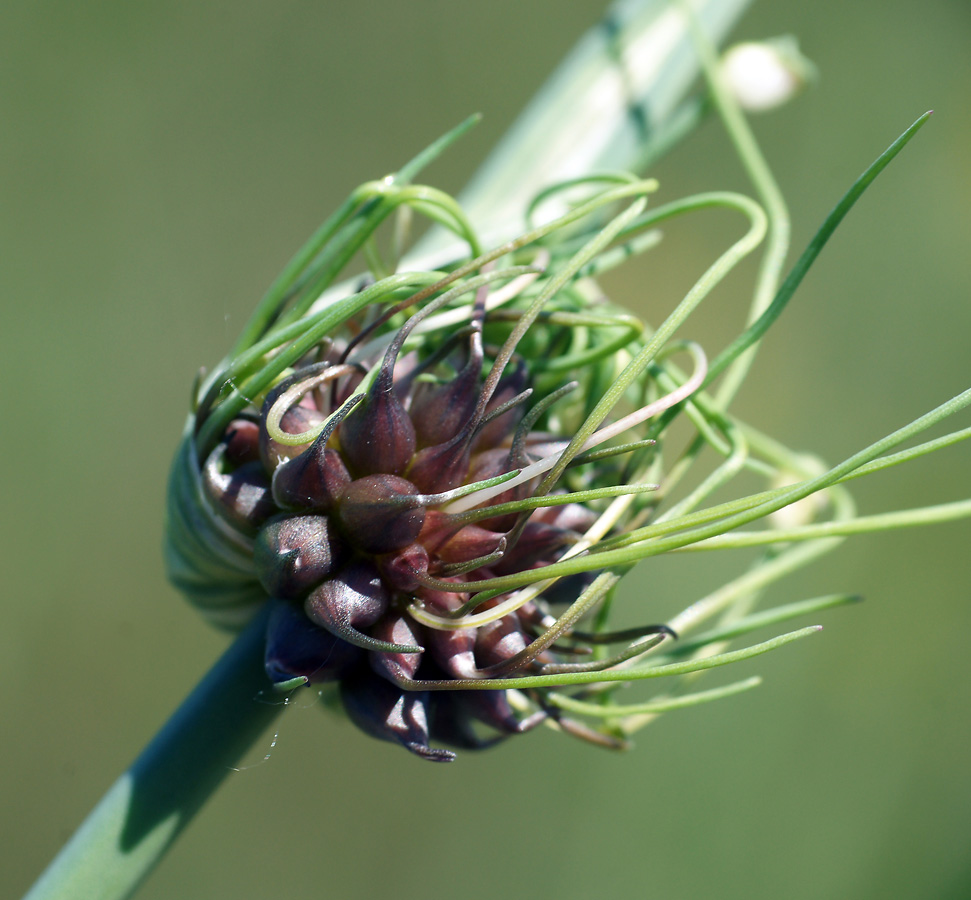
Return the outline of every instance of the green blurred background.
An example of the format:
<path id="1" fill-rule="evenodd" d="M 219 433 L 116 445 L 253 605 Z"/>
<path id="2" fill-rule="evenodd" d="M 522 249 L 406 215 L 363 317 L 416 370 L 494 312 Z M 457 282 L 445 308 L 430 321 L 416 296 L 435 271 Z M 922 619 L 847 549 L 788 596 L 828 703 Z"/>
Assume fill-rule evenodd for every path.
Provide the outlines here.
<path id="1" fill-rule="evenodd" d="M 0 11 L 0 250 L 4 435 L 2 540 L 0 897 L 17 897 L 226 644 L 165 584 L 160 558 L 163 489 L 196 369 L 221 357 L 269 280 L 314 226 L 359 182 L 384 174 L 473 110 L 485 113 L 485 122 L 426 175 L 431 182 L 456 191 L 563 53 L 601 11 L 599 0 L 441 3 L 282 3 L 5 3 Z M 444 767 L 428 765 L 298 701 L 257 749 L 190 827 L 139 897 L 436 897 L 550 896 L 948 898 L 971 897 L 971 693 L 966 646 L 971 627 L 971 525 L 857 538 L 771 593 L 777 602 L 848 589 L 864 593 L 867 603 L 823 616 L 824 634 L 728 674 L 767 676 L 764 686 L 739 698 L 661 718 L 627 755 L 612 755 L 544 731 Z M 792 209 L 797 250 L 857 173 L 923 110 L 935 107 L 935 117 L 850 214 L 765 346 L 737 410 L 792 445 L 840 459 L 971 384 L 968 231 L 971 220 L 971 7 L 963 0 L 794 3 L 756 2 L 734 35 L 749 38 L 793 32 L 822 72 L 817 86 L 789 107 L 753 122 Z M 609 283 L 613 294 L 656 321 L 735 232 L 735 223 L 714 215 L 672 228 L 661 249 Z M 867 513 L 969 495 L 971 454 L 963 447 L 858 484 L 860 506 Z M 651 619 L 691 601 L 746 560 L 692 555 L 641 570 L 626 597 Z M 747 187 L 716 123 L 710 123 L 657 168 L 665 200 L 697 190 Z M 692 325 L 695 336 L 719 347 L 741 316 L 751 269 L 732 278 Z"/>

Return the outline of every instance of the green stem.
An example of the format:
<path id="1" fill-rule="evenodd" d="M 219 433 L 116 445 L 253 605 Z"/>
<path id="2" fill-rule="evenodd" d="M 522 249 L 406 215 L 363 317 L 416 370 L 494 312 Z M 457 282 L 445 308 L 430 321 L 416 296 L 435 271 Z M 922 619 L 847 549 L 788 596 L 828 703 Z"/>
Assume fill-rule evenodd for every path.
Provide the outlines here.
<path id="1" fill-rule="evenodd" d="M 749 314 L 749 325 L 757 320 L 771 302 L 776 292 L 788 250 L 791 226 L 787 207 L 781 192 L 742 112 L 720 76 L 715 46 L 688 2 L 682 0 L 682 4 L 707 83 L 716 109 L 741 163 L 753 185 L 765 210 L 768 222 L 767 246 L 759 270 L 754 298 Z M 752 344 L 734 360 L 718 391 L 717 402 L 725 410 L 741 386 L 753 362 L 757 346 Z"/>
<path id="2" fill-rule="evenodd" d="M 674 552 L 737 548 L 798 541 L 816 540 L 820 538 L 886 531 L 923 525 L 935 524 L 971 517 L 971 499 L 936 505 L 854 518 L 850 520 L 818 523 L 786 529 L 768 529 L 762 532 L 738 532 L 714 536 Z"/>
<path id="3" fill-rule="evenodd" d="M 230 771 L 284 707 L 283 702 L 260 699 L 268 684 L 263 667 L 266 615 L 265 608 L 241 633 L 128 770 L 113 785 L 23 900 L 120 900 L 130 896 Z"/>

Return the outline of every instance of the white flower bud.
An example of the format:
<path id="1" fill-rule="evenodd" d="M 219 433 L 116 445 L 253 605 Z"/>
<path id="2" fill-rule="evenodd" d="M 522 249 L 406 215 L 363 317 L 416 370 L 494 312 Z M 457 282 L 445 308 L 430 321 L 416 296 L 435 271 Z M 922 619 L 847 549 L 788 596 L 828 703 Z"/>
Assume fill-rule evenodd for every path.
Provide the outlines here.
<path id="1" fill-rule="evenodd" d="M 743 109 L 756 112 L 772 109 L 788 101 L 815 75 L 815 67 L 800 52 L 796 41 L 791 35 L 759 42 L 748 42 L 735 45 L 727 50 L 722 59 L 722 76 L 727 86 Z"/>

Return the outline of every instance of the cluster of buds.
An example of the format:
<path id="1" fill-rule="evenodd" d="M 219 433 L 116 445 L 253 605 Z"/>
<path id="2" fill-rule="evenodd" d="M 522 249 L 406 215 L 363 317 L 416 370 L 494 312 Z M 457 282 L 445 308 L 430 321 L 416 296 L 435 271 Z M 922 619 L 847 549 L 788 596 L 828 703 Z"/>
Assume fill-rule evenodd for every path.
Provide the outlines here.
<path id="1" fill-rule="evenodd" d="M 345 710 L 367 733 L 398 742 L 428 760 L 451 759 L 450 751 L 429 748 L 429 737 L 461 747 L 480 747 L 494 740 L 473 729 L 477 720 L 500 736 L 526 731 L 549 715 L 537 693 L 531 714 L 517 715 L 504 690 L 437 691 L 415 690 L 531 671 L 542 674 L 590 669 L 575 656 L 593 650 L 569 628 L 557 627 L 549 599 L 507 592 L 476 601 L 470 583 L 545 568 L 578 544 L 599 517 L 593 509 L 559 492 L 537 507 L 541 476 L 528 477 L 530 467 L 561 456 L 569 442 L 539 426 L 555 404 L 578 387 L 575 381 L 536 401 L 529 363 L 515 352 L 515 337 L 497 348 L 484 342 L 488 285 L 482 286 L 469 310 L 469 321 L 426 354 L 400 354 L 410 334 L 438 304 L 432 302 L 398 328 L 378 362 L 354 352 L 374 329 L 365 328 L 343 345 L 328 341 L 268 393 L 257 416 L 234 419 L 203 465 L 203 486 L 213 506 L 254 538 L 254 563 L 259 582 L 274 602 L 267 639 L 266 666 L 272 681 L 288 686 L 338 680 Z M 645 635 L 667 633 L 665 626 L 645 628 Z M 463 498 L 468 511 L 453 511 Z"/>
<path id="2" fill-rule="evenodd" d="M 753 577 L 765 585 L 797 564 L 774 552 L 745 576 L 664 623 L 610 631 L 607 615 L 619 577 L 645 557 L 714 539 L 826 488 L 837 498 L 838 470 L 813 479 L 802 458 L 768 442 L 752 468 L 771 478 L 784 467 L 807 480 L 701 510 L 698 504 L 742 469 L 748 454 L 740 426 L 701 390 L 713 374 L 699 345 L 672 337 L 724 272 L 758 245 L 765 232 L 765 214 L 749 199 L 720 193 L 704 200 L 748 215 L 750 228 L 654 331 L 606 299 L 592 276 L 655 243 L 654 223 L 692 208 L 690 203 L 645 211 L 655 183 L 623 175 L 593 176 L 545 191 L 527 211 L 528 220 L 544 202 L 560 203 L 561 214 L 486 253 L 456 202 L 438 190 L 411 185 L 407 166 L 398 175 L 361 187 L 300 252 L 262 302 L 230 356 L 200 381 L 170 483 L 166 556 L 171 580 L 215 623 L 238 628 L 262 610 L 266 620 L 265 667 L 271 683 L 284 692 L 307 686 L 339 695 L 348 716 L 366 733 L 401 745 L 427 760 L 451 760 L 449 747 L 480 748 L 543 723 L 606 747 L 624 747 L 630 734 L 659 712 L 736 692 L 758 680 L 623 707 L 613 700 L 616 689 L 631 681 L 683 675 L 752 656 L 814 632 L 808 627 L 739 651 L 724 652 L 724 641 L 766 624 L 747 606 Z M 373 237 L 382 220 L 401 206 L 427 214 L 468 243 L 469 251 L 435 267 L 385 265 Z M 664 508 L 665 492 L 675 486 L 706 443 L 723 456 L 723 462 L 683 499 Z M 697 433 L 672 473 L 663 472 L 661 452 L 668 426 L 685 409 Z M 362 249 L 372 271 L 362 282 L 336 284 L 337 274 Z M 758 321 L 715 360 L 715 370 L 740 357 L 761 332 Z M 675 638 L 726 611 L 738 599 L 742 612 L 690 641 Z M 792 605 L 773 614 L 776 622 L 847 598 Z M 591 192 L 578 202 L 564 203 L 580 187 Z M 677 354 L 691 358 L 687 369 L 671 361 Z M 754 540 L 773 544 L 771 528 Z"/>
<path id="3" fill-rule="evenodd" d="M 652 402 L 638 402 L 601 427 L 596 400 L 621 374 L 644 329 L 637 320 L 610 307 L 581 270 L 643 206 L 643 201 L 564 260 L 564 249 L 542 239 L 612 200 L 608 196 L 491 253 L 438 270 L 374 279 L 301 310 L 287 326 L 278 307 L 257 341 L 202 384 L 172 480 L 168 559 L 172 580 L 217 620 L 234 625 L 269 597 L 265 671 L 281 690 L 335 681 L 347 714 L 368 734 L 399 743 L 428 760 L 449 760 L 454 755 L 429 743 L 476 749 L 549 720 L 564 730 L 613 746 L 621 741 L 565 717 L 538 688 L 515 688 L 525 677 L 597 672 L 644 653 L 674 633 L 665 625 L 651 625 L 615 636 L 580 624 L 612 591 L 617 576 L 599 577 L 590 562 L 569 575 L 548 574 L 552 565 L 582 558 L 635 514 L 654 485 L 630 477 L 650 467 L 654 442 L 636 433 L 648 419 L 690 395 L 703 377 L 703 356 L 695 348 L 696 374 Z M 620 198 L 646 194 L 654 184 L 631 179 L 615 192 Z M 265 373 L 253 395 L 240 382 L 260 369 Z M 647 384 L 640 378 L 626 394 L 643 395 Z"/>
<path id="4" fill-rule="evenodd" d="M 568 731 L 610 742 L 544 703 L 542 691 L 458 689 L 513 676 L 596 671 L 647 650 L 672 633 L 665 625 L 646 626 L 616 655 L 594 654 L 610 636 L 586 634 L 573 626 L 607 593 L 589 572 L 532 587 L 549 565 L 578 552 L 610 529 L 598 509 L 609 495 L 635 496 L 653 484 L 603 488 L 604 459 L 650 448 L 647 440 L 594 456 L 567 455 L 569 416 L 556 412 L 585 381 L 582 362 L 570 370 L 581 378 L 546 377 L 517 349 L 535 323 L 517 301 L 542 279 L 542 252 L 532 265 L 490 269 L 448 291 L 438 284 L 421 307 L 392 329 L 387 324 L 418 304 L 413 295 L 368 320 L 354 320 L 303 355 L 266 394 L 260 407 L 232 418 L 200 466 L 199 483 L 205 504 L 252 547 L 253 572 L 272 604 L 266 644 L 266 673 L 281 688 L 337 681 L 347 714 L 366 732 L 401 744 L 428 760 L 451 760 L 451 751 L 429 747 L 430 738 L 463 748 L 480 748 L 551 718 Z M 547 320 L 543 341 L 563 345 L 578 328 L 554 296 L 541 304 Z M 687 395 L 690 386 L 596 434 L 582 449 L 604 442 Z M 460 312 L 463 322 L 405 352 L 412 336 L 444 306 L 446 324 Z M 482 582 L 525 575 L 526 589 L 482 591 Z M 553 613 L 564 600 L 584 599 L 565 619 Z M 566 461 L 578 486 L 579 492 L 563 488 Z M 559 463 L 561 471 L 552 479 L 542 475 Z"/>

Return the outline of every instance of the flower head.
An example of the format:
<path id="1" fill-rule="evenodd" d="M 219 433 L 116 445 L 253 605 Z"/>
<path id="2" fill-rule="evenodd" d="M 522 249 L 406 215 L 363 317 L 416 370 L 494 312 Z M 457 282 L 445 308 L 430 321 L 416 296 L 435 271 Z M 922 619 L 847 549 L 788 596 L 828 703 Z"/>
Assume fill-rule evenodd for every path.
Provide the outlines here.
<path id="1" fill-rule="evenodd" d="M 527 209 L 528 221 L 552 199 L 567 211 L 485 253 L 456 201 L 436 190 L 411 184 L 414 164 L 392 177 L 362 186 L 310 241 L 267 294 L 231 355 L 200 382 L 170 484 L 167 559 L 171 580 L 216 623 L 237 627 L 268 602 L 265 672 L 279 690 L 335 685 L 348 715 L 366 732 L 436 761 L 454 757 L 439 744 L 475 749 L 542 724 L 615 748 L 658 713 L 752 687 L 757 678 L 700 693 L 668 693 L 645 703 L 620 705 L 613 694 L 624 682 L 687 675 L 763 652 L 815 631 L 808 627 L 741 650 L 725 652 L 723 642 L 765 624 L 852 599 L 840 594 L 757 614 L 750 610 L 758 590 L 834 544 L 825 538 L 779 552 L 779 542 L 812 537 L 813 522 L 784 530 L 785 518 L 769 516 L 815 493 L 812 515 L 837 534 L 854 509 L 839 480 L 879 454 L 889 439 L 831 469 L 751 430 L 701 389 L 730 365 L 744 376 L 746 354 L 799 283 L 789 279 L 776 299 L 710 366 L 701 347 L 674 334 L 728 270 L 760 243 L 767 226 L 761 207 L 743 196 L 715 193 L 647 211 L 655 183 L 619 173 L 576 180 L 544 191 Z M 592 276 L 655 243 L 657 222 L 716 205 L 745 215 L 749 227 L 654 330 L 607 300 Z M 770 547 L 757 565 L 668 621 L 612 632 L 608 615 L 616 583 L 636 562 L 669 550 L 732 544 Z M 384 263 L 374 232 L 394 210 L 422 212 L 446 227 L 468 246 L 435 265 Z M 705 498 L 746 470 L 764 477 L 767 490 L 704 508 Z M 669 498 L 706 446 L 721 461 L 676 503 Z M 670 423 L 685 412 L 695 435 L 669 465 L 662 456 Z M 359 250 L 371 267 L 365 279 L 338 284 L 337 276 Z M 726 531 L 766 519 L 778 525 L 734 538 Z M 718 615 L 721 623 L 688 640 L 674 640 Z"/>
<path id="2" fill-rule="evenodd" d="M 651 387 L 640 371 L 611 408 L 613 422 L 602 427 L 592 414 L 603 390 L 621 376 L 644 330 L 640 322 L 608 305 L 582 271 L 630 218 L 631 213 L 572 248 L 550 243 L 549 237 L 584 215 L 569 215 L 494 252 L 436 270 L 392 275 L 325 298 L 294 319 L 295 328 L 275 321 L 235 378 L 207 382 L 173 481 L 194 483 L 191 510 L 181 489 L 172 518 L 203 522 L 196 547 L 171 540 L 172 579 L 218 619 L 238 619 L 261 589 L 272 604 L 265 664 L 271 681 L 284 688 L 337 681 L 347 713 L 367 732 L 399 743 L 430 760 L 451 759 L 451 752 L 429 747 L 430 739 L 473 748 L 562 716 L 539 691 L 455 690 L 519 676 L 597 671 L 639 654 L 674 635 L 668 626 L 652 624 L 620 638 L 620 652 L 595 653 L 610 637 L 587 635 L 577 623 L 607 597 L 614 581 L 586 571 L 546 578 L 548 566 L 582 556 L 643 510 L 643 495 L 657 486 L 638 479 L 653 464 L 653 441 L 644 440 L 645 421 L 692 393 L 704 373 L 704 356 L 694 347 L 695 374 L 650 403 Z M 654 184 L 625 178 L 617 198 L 647 194 Z M 253 396 L 236 382 L 257 367 L 262 373 Z M 213 570 L 210 554 L 237 571 Z M 333 318 L 334 326 L 318 332 L 317 323 Z M 612 197 L 588 205 L 592 213 Z"/>

